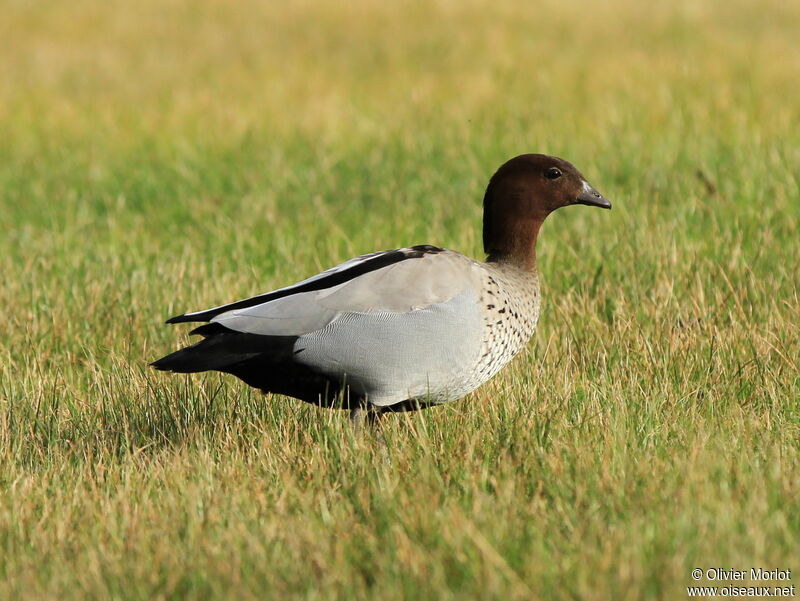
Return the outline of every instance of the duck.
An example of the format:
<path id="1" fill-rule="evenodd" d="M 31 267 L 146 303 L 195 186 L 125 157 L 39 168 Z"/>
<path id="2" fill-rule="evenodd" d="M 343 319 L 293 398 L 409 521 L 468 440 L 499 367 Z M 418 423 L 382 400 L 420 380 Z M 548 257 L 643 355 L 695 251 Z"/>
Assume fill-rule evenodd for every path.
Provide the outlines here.
<path id="1" fill-rule="evenodd" d="M 542 154 L 522 154 L 503 163 L 490 179 L 483 198 L 483 262 L 431 244 L 418 245 L 360 255 L 297 283 L 242 300 L 169 318 L 166 324 L 204 323 L 189 333 L 202 339 L 150 363 L 157 370 L 179 373 L 214 371 L 230 374 L 262 392 L 292 397 L 322 407 L 348 409 L 353 420 L 374 422 L 388 412 L 416 410 L 460 399 L 488 381 L 525 348 L 535 331 L 540 312 L 540 286 L 535 252 L 541 225 L 554 210 L 578 204 L 608 209 L 612 206 L 568 160 Z"/>

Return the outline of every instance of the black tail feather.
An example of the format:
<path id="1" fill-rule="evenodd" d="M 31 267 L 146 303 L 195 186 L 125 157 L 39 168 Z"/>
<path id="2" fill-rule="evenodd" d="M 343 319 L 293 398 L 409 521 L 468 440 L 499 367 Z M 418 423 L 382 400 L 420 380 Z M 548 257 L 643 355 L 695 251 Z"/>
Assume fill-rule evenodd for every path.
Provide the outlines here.
<path id="1" fill-rule="evenodd" d="M 204 335 L 203 340 L 165 356 L 149 365 L 159 370 L 183 373 L 194 373 L 211 370 L 230 371 L 236 365 L 258 357 L 263 357 L 266 362 L 273 363 L 290 359 L 296 336 L 266 336 L 233 331 L 217 323 L 208 323 L 195 329 L 190 333 Z"/>
<path id="2" fill-rule="evenodd" d="M 349 408 L 351 401 L 349 394 L 339 400 L 343 385 L 340 379 L 319 373 L 311 367 L 296 361 L 296 336 L 267 336 L 233 331 L 217 323 L 208 323 L 200 326 L 191 332 L 206 337 L 201 341 L 165 356 L 150 365 L 156 369 L 180 373 L 194 373 L 211 370 L 232 374 L 250 385 L 263 391 L 287 395 L 318 405 L 331 406 L 338 402 L 343 408 Z M 354 396 L 352 403 L 361 403 L 361 398 Z"/>

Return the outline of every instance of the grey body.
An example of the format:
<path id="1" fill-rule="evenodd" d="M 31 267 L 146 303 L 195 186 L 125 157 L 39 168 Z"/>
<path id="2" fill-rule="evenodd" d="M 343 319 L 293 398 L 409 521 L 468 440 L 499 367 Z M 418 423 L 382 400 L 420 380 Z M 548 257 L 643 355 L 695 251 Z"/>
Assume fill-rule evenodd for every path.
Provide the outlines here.
<path id="1" fill-rule="evenodd" d="M 460 398 L 486 381 L 522 349 L 534 331 L 538 314 L 538 279 L 533 275 L 478 262 L 451 251 L 438 251 L 395 263 L 329 288 L 293 294 L 250 307 L 223 312 L 210 320 L 234 331 L 265 336 L 297 336 L 292 348 L 295 361 L 346 385 L 350 392 L 376 406 L 389 406 L 409 399 L 433 404 Z M 352 260 L 325 273 L 341 272 L 376 253 Z"/>

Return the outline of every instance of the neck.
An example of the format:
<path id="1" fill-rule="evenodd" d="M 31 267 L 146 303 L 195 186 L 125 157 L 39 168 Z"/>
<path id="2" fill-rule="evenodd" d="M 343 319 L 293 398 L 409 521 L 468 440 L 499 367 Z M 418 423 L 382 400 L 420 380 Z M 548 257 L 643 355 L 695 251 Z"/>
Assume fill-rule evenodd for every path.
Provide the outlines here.
<path id="1" fill-rule="evenodd" d="M 487 262 L 492 262 L 511 265 L 525 271 L 536 272 L 536 244 L 539 232 L 543 219 L 527 219 L 507 222 L 502 230 L 502 235 L 495 235 L 493 240 L 488 244 L 486 249 L 488 253 Z"/>

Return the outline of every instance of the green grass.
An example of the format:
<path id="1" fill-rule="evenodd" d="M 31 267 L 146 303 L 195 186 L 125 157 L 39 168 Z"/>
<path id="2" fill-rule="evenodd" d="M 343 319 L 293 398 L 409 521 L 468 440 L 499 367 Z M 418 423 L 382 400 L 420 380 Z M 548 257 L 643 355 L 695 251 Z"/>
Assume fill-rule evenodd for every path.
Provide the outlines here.
<path id="1" fill-rule="evenodd" d="M 554 599 L 685 599 L 692 567 L 800 569 L 800 126 L 799 5 L 789 2 L 549 2 L 348 3 L 318 2 L 21 2 L 0 4 L 0 233 L 0 599 Z M 384 429 L 391 466 L 373 440 L 353 437 L 345 414 L 256 394 L 229 377 L 155 374 L 146 364 L 186 341 L 186 328 L 163 326 L 163 319 L 285 285 L 360 253 L 416 243 L 440 244 L 480 258 L 481 199 L 488 176 L 507 158 L 531 150 L 565 156 L 615 205 L 611 213 L 575 207 L 555 214 L 544 227 L 538 248 L 545 306 L 531 348 L 485 386 L 459 403 L 416 414 L 389 416 Z"/>

